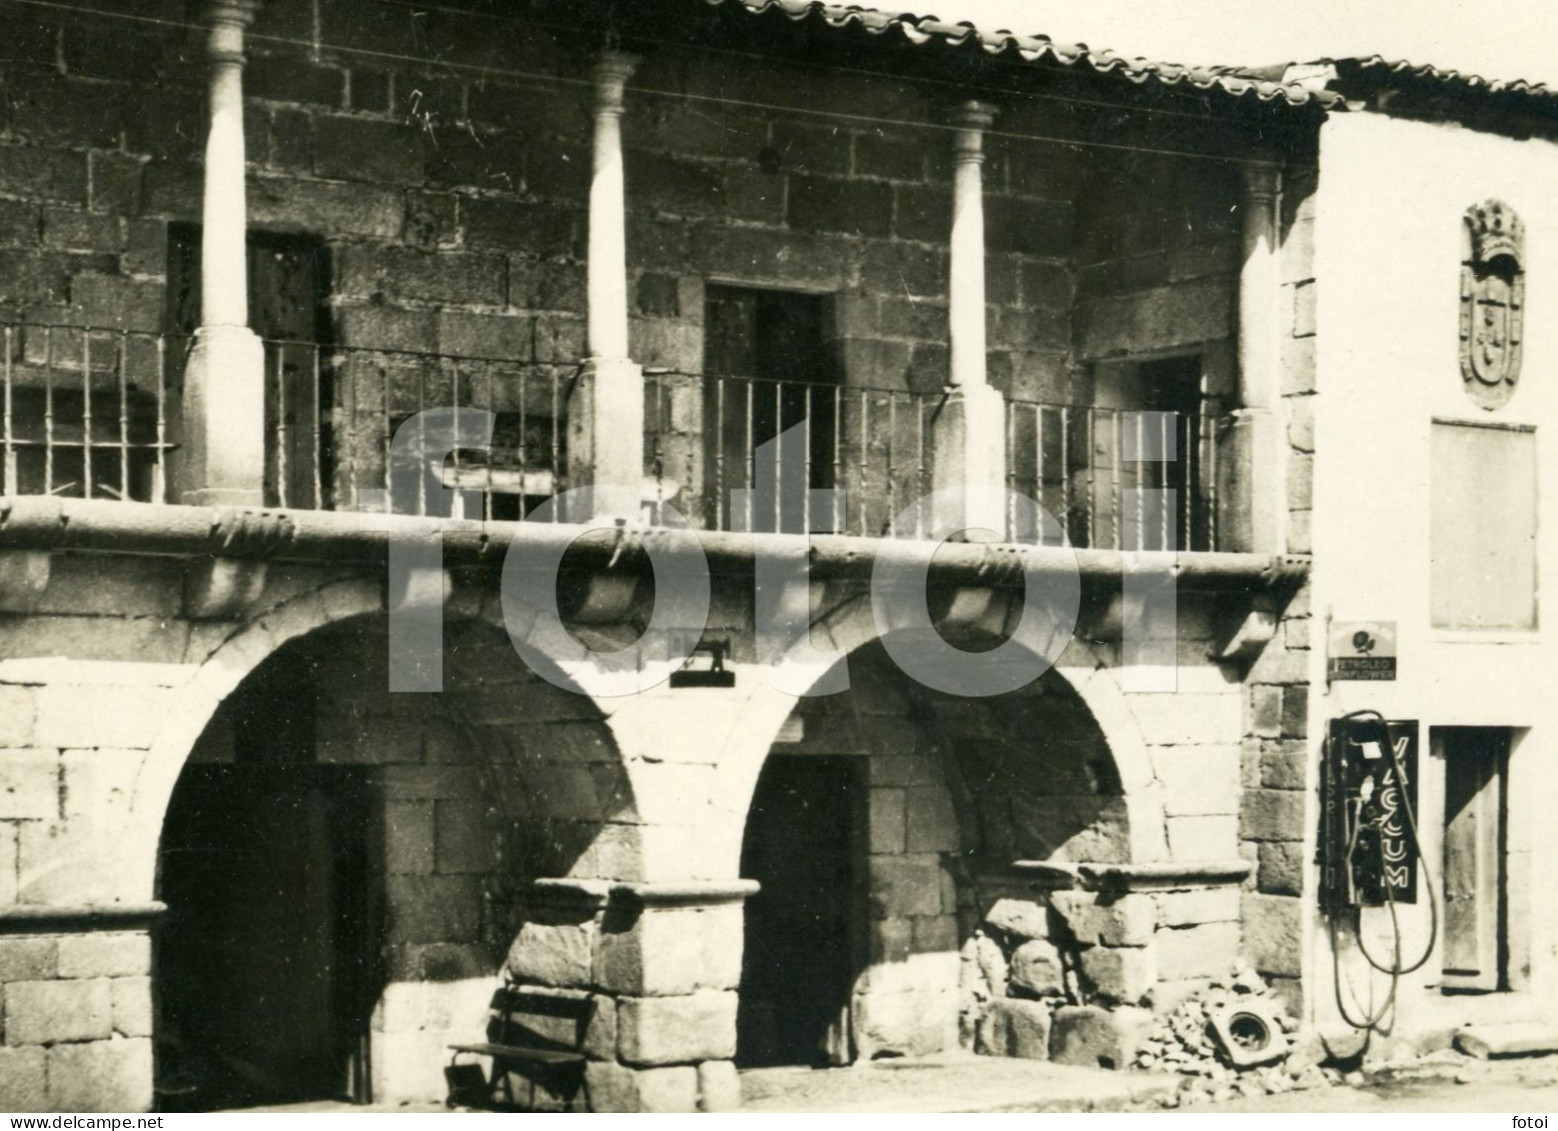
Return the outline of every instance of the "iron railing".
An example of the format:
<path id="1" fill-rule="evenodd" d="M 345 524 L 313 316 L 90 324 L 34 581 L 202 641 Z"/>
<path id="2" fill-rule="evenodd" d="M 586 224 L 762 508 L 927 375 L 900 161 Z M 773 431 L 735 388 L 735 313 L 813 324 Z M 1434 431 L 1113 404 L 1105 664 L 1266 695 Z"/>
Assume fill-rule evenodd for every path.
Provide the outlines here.
<path id="1" fill-rule="evenodd" d="M 416 351 L 267 341 L 268 441 L 267 492 L 277 505 L 322 509 L 363 510 L 449 517 L 517 520 L 563 489 L 566 464 L 566 403 L 577 366 L 547 366 L 496 358 L 431 354 Z M 490 445 L 450 445 L 451 433 L 427 422 L 432 409 L 479 409 L 493 414 L 494 426 Z"/>
<path id="2" fill-rule="evenodd" d="M 579 367 L 295 341 L 266 341 L 266 494 L 269 505 L 518 520 L 567 486 L 567 401 Z M 645 376 L 645 478 L 641 488 L 645 520 L 722 530 L 924 536 L 927 516 L 913 505 L 933 491 L 933 428 L 946 402 L 943 394 L 650 369 Z M 166 502 L 169 455 L 178 448 L 180 392 L 189 339 L 132 330 L 17 323 L 1 325 L 0 492 Z M 1041 503 L 1044 514 L 1013 504 L 1007 534 L 1013 541 L 1123 550 L 1218 549 L 1219 440 L 1216 413 L 1162 413 L 1012 400 L 1006 410 L 1008 485 L 1012 493 Z M 452 446 L 428 431 L 426 409 L 484 408 L 495 420 L 491 444 Z"/>
<path id="3" fill-rule="evenodd" d="M 671 506 L 688 524 L 717 530 L 837 533 L 872 536 L 921 534 L 923 522 L 918 514 L 903 522 L 898 515 L 931 491 L 931 429 L 942 397 L 897 390 L 668 371 L 646 373 L 646 475 L 652 490 L 648 508 Z"/>
<path id="4" fill-rule="evenodd" d="M 651 506 L 671 507 L 690 524 L 726 530 L 833 532 L 869 536 L 924 536 L 928 514 L 912 505 L 933 491 L 933 427 L 947 400 L 942 394 L 653 370 L 647 375 L 646 472 L 654 487 Z M 1215 414 L 1156 412 L 1012 401 L 1007 402 L 1008 489 L 1041 504 L 1048 516 L 1013 501 L 1006 534 L 1014 541 L 1124 550 L 1209 550 L 1218 545 L 1218 440 Z"/>
<path id="5" fill-rule="evenodd" d="M 0 324 L 0 452 L 0 493 L 165 502 L 168 454 L 174 448 L 177 413 L 171 410 L 187 342 L 154 333 L 108 328 L 21 323 Z"/>
<path id="6" fill-rule="evenodd" d="M 1218 440 L 1215 414 L 1162 412 L 1047 404 L 1013 400 L 1007 406 L 1008 485 L 1013 495 L 1027 497 L 1042 505 L 1047 515 L 1035 515 L 1020 506 L 1011 507 L 1009 536 L 1018 543 L 1058 543 L 1063 540 L 1074 546 L 1121 550 L 1213 550 L 1218 545 Z"/>

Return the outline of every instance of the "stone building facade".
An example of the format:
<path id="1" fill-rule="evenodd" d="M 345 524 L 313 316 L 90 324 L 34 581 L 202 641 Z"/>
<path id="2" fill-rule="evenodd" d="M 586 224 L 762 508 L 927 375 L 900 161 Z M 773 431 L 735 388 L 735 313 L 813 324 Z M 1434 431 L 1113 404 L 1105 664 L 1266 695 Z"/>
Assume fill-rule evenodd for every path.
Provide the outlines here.
<path id="1" fill-rule="evenodd" d="M 1429 727 L 1518 727 L 1500 975 L 1474 1020 L 1513 1019 L 1551 982 L 1553 925 L 1526 893 L 1541 801 L 1542 639 L 1533 626 L 1432 639 L 1433 662 L 1406 656 L 1430 554 L 1384 568 L 1367 535 L 1428 502 L 1374 463 L 1383 449 L 1426 453 L 1430 420 L 1468 415 L 1454 368 L 1410 420 L 1390 405 L 1454 353 L 1454 298 L 1434 291 L 1467 204 L 1502 195 L 1524 215 L 1533 273 L 1558 230 L 1529 185 L 1552 182 L 1551 150 L 1542 95 L 1348 66 L 1261 77 L 1171 67 L 937 23 L 772 0 L 643 3 L 604 27 L 580 4 L 420 9 L 387 0 L 148 1 L 60 10 L 5 4 L 0 189 L 6 475 L 0 522 L 0 1105 L 15 1110 L 119 1110 L 338 1095 L 389 1103 L 442 1099 L 447 1045 L 480 1039 L 504 981 L 590 1006 L 583 1099 L 595 1110 L 724 1110 L 739 1103 L 739 1065 L 975 1051 L 1125 1067 L 1150 1017 L 1248 961 L 1314 1032 L 1332 1032 L 1330 944 L 1315 906 L 1318 765 L 1326 719 L 1374 703 Z M 1041 579 L 1070 578 L 1078 614 L 1043 675 L 989 698 L 925 686 L 896 657 L 926 599 L 872 604 L 881 562 L 924 570 L 935 635 L 998 667 L 1029 646 Z M 1400 622 L 1403 678 L 1379 701 L 1325 683 L 1325 629 L 1331 615 Z M 1469 1018 L 1425 973 L 1403 993 L 1397 1040 L 1432 1041 Z M 519 553 L 558 565 L 556 625 L 508 589 L 505 565 Z M 1536 372 L 1552 344 L 1529 326 L 1519 428 L 1546 420 Z M 673 608 L 664 571 L 708 569 L 707 611 Z M 488 413 L 491 435 L 426 437 L 431 409 Z M 690 687 L 665 679 L 697 642 L 729 677 Z M 408 650 L 407 625 L 442 635 L 441 655 Z M 1367 181 L 1382 152 L 1395 162 L 1388 202 Z M 1422 310 L 1390 304 L 1422 283 Z M 1412 329 L 1431 307 L 1450 329 Z"/>

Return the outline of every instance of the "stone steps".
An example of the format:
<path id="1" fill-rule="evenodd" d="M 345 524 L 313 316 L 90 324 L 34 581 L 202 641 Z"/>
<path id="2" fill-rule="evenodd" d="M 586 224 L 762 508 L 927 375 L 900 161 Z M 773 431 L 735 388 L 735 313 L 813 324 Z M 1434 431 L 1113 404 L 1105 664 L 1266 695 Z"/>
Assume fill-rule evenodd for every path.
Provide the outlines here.
<path id="1" fill-rule="evenodd" d="M 1535 1056 L 1558 1053 L 1558 1026 L 1539 1023 L 1506 1023 L 1504 1024 L 1469 1026 L 1457 1031 L 1454 1040 L 1457 1048 L 1468 1055 L 1481 1059 Z"/>

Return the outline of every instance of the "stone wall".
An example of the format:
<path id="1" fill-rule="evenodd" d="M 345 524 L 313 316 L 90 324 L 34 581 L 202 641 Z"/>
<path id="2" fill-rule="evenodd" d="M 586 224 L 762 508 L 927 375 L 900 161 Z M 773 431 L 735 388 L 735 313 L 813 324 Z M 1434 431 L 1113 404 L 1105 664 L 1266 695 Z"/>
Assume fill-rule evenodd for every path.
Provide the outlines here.
<path id="1" fill-rule="evenodd" d="M 1277 610 L 1277 631 L 1247 675 L 1249 702 L 1248 729 L 1242 753 L 1241 853 L 1255 864 L 1244 899 L 1245 955 L 1296 1013 L 1301 1007 L 1303 897 L 1312 863 L 1305 853 L 1305 835 L 1317 813 L 1310 753 L 1324 736 L 1309 734 L 1311 680 L 1315 675 L 1309 586 L 1305 585 Z M 1314 417 L 1316 394 L 1313 242 L 1315 176 L 1293 175 L 1285 184 L 1281 219 L 1283 304 L 1281 412 L 1286 434 L 1287 548 L 1291 554 L 1309 553 L 1315 452 Z"/>
<path id="2" fill-rule="evenodd" d="M 589 1059 L 584 1072 L 587 1103 L 592 1111 L 723 1111 L 740 1105 L 734 1063 L 742 945 L 740 896 L 732 894 L 712 900 L 686 885 L 657 890 L 652 884 L 611 895 L 604 886 L 551 884 L 530 893 L 519 906 L 520 928 L 507 959 L 507 974 L 522 990 L 568 994 L 587 1000 L 593 1012 L 581 1047 Z M 541 1092 L 540 1107 L 561 1106 L 566 1097 Z"/>
<path id="3" fill-rule="evenodd" d="M 450 598 L 445 696 L 406 698 L 384 692 L 382 585 L 339 568 L 273 563 L 251 604 L 219 621 L 195 616 L 202 565 L 154 558 L 56 553 L 38 584 L 5 587 L 0 625 L 14 654 L 0 666 L 13 811 L 0 827 L 16 857 L 3 872 L 23 907 L 148 901 L 166 798 L 186 755 L 205 732 L 200 757 L 223 758 L 224 714 L 209 715 L 285 644 L 312 688 L 320 761 L 360 767 L 383 814 L 375 842 L 389 936 L 382 956 L 387 975 L 375 1021 L 383 1095 L 437 1097 L 438 1045 L 477 1033 L 500 967 L 523 983 L 600 997 L 601 1025 L 628 1001 L 654 999 L 631 1018 L 660 1025 L 657 1045 L 618 1024 L 614 1056 L 599 1055 L 597 1090 L 629 1105 L 668 1080 L 665 1104 L 716 1103 L 734 1051 L 733 1005 L 740 975 L 740 897 L 703 898 L 709 882 L 734 883 L 750 785 L 796 699 L 773 690 L 752 656 L 751 590 L 724 577 L 716 587 L 721 626 L 740 640 L 736 687 L 646 694 L 612 704 L 612 712 L 537 680 L 499 631 L 461 620 L 493 604 L 490 592 L 463 575 Z M 994 938 L 993 908 L 1003 899 L 1042 904 L 1050 944 L 1049 909 L 1029 884 L 989 879 L 1021 858 L 1099 864 L 1226 859 L 1237 851 L 1237 749 L 1243 688 L 1203 658 L 1217 638 L 1218 601 L 1188 592 L 1180 603 L 1181 665 L 1175 694 L 1121 693 L 1118 648 L 1103 626 L 1087 627 L 1049 677 L 1001 703 L 949 700 L 917 686 L 882 657 L 868 601 L 840 587 L 819 614 L 834 642 L 855 653 L 850 693 L 801 701 L 805 740 L 788 752 L 859 753 L 871 758 L 867 857 L 873 960 L 857 986 L 862 1049 L 887 1053 L 947 1046 L 959 1031 L 958 950 L 979 930 Z M 1226 899 L 1191 886 L 1155 894 L 1154 941 L 1085 959 L 1088 979 L 1147 978 L 1154 1003 L 1218 965 L 1237 937 Z M 570 876 L 586 893 L 584 904 L 539 897 L 524 880 Z M 1132 996 L 1084 990 L 1075 1004 L 1119 1009 Z M 1012 953 L 1026 940 L 1013 929 L 1003 936 Z"/>
<path id="4" fill-rule="evenodd" d="M 63 928 L 42 926 L 34 933 L 0 934 L 0 1002 L 3 1006 L 3 1045 L 0 1049 L 0 1105 L 10 1112 L 144 1110 L 151 1106 L 152 1038 L 151 941 L 145 930 L 111 929 L 89 933 L 55 933 Z"/>
<path id="5" fill-rule="evenodd" d="M 1238 168 L 1213 162 L 1131 154 L 1101 159 L 1091 181 L 1081 224 L 1075 340 L 1078 357 L 1087 361 L 1200 349 L 1203 353 L 1205 395 L 1226 404 L 1236 393 L 1237 369 L 1235 356 L 1241 213 Z"/>
<path id="6" fill-rule="evenodd" d="M 1242 206 L 1238 168 L 1211 162 L 1137 154 L 1112 154 L 1098 161 L 1078 228 L 1080 266 L 1073 336 L 1080 401 L 1113 410 L 1193 411 L 1201 415 L 1193 422 L 1182 419 L 1173 440 L 1173 457 L 1195 468 L 1185 481 L 1199 490 L 1184 502 L 1186 523 L 1173 533 L 1178 550 L 1237 549 L 1244 496 L 1231 468 L 1237 452 L 1224 416 L 1238 401 L 1237 332 Z M 1128 463 L 1134 448 L 1107 415 L 1092 423 L 1090 489 L 1111 498 L 1116 489 L 1140 486 L 1139 472 Z M 1200 369 L 1195 390 L 1156 389 L 1141 363 L 1181 357 Z M 1129 545 L 1118 514 L 1096 531 L 1093 545 Z"/>
<path id="7" fill-rule="evenodd" d="M 337 506 L 357 506 L 383 486 L 390 432 L 420 407 L 457 404 L 507 413 L 495 443 L 534 473 L 566 474 L 568 389 L 584 345 L 584 264 L 590 148 L 589 42 L 549 27 L 507 25 L 495 44 L 493 20 L 369 13 L 346 0 L 277 0 L 261 9 L 245 78 L 251 226 L 318 240 L 329 291 L 325 398 L 338 402 L 329 445 Z M 846 526 L 873 535 L 930 485 L 926 447 L 948 364 L 946 299 L 952 164 L 942 85 L 778 60 L 741 60 L 662 44 L 647 54 L 629 89 L 624 123 L 631 356 L 648 368 L 646 472 L 662 478 L 656 494 L 698 525 L 714 518 L 703 371 L 705 282 L 795 290 L 823 297 L 830 364 L 844 384 L 902 392 L 845 398 L 836 415 L 838 482 L 857 499 Z M 1025 139 L 1053 133 L 1053 104 L 1012 99 L 986 146 L 985 193 L 990 381 L 1022 401 L 1132 407 L 1133 390 L 1109 364 L 1167 352 L 1201 351 L 1208 398 L 1225 407 L 1235 390 L 1238 167 L 1227 162 L 1129 155 Z M 191 36 L 155 25 L 140 26 L 122 60 L 110 46 L 123 25 L 89 15 L 46 20 L 15 17 L 14 59 L 0 81 L 34 79 L 3 128 L 0 252 L 14 268 L 0 284 L 0 315 L 158 331 L 169 323 L 169 229 L 200 220 L 204 67 Z M 1113 453 L 1107 427 L 1097 434 L 1087 489 L 1108 498 Z M 826 93 L 879 123 L 819 117 Z M 498 495 L 501 518 L 537 501 L 543 474 L 524 496 Z M 295 397 L 310 380 L 308 356 L 286 352 Z M 1040 442 L 1023 434 L 1012 466 L 1021 479 Z M 1076 503 L 1020 482 L 1059 513 Z M 174 0 L 152 0 L 147 10 L 183 19 Z M 727 491 L 746 478 L 728 455 Z"/>
<path id="8" fill-rule="evenodd" d="M 852 665 L 851 690 L 845 695 L 800 700 L 794 713 L 804 730 L 800 741 L 783 740 L 772 749 L 776 755 L 845 754 L 865 759 L 862 780 L 867 789 L 861 858 L 853 861 L 852 873 L 864 893 L 864 966 L 856 973 L 851 1001 L 852 1040 L 861 1059 L 890 1055 L 925 1055 L 956 1046 L 959 859 L 964 843 L 945 756 L 935 736 L 922 725 L 916 694 L 883 656 L 871 653 Z"/>
<path id="9" fill-rule="evenodd" d="M 1238 887 L 1185 875 L 1149 885 L 1150 890 L 1102 889 L 1057 869 L 1028 879 L 992 874 L 981 877 L 981 917 L 962 949 L 962 1040 L 981 1054 L 1050 1060 L 1093 1067 L 1122 1068 L 1132 1063 L 1153 1012 L 1163 1013 L 1228 973 L 1239 953 L 1239 898 Z"/>
<path id="10" fill-rule="evenodd" d="M 234 761 L 233 732 L 304 711 L 315 720 L 313 749 L 298 752 L 299 764 L 358 766 L 368 802 L 368 833 L 369 937 L 381 939 L 377 952 L 356 959 L 378 975 L 370 1047 L 373 1096 L 386 1102 L 437 1099 L 442 1093 L 441 1052 L 449 1042 L 477 1036 L 507 941 L 493 915 L 516 863 L 505 860 L 502 773 L 488 764 L 481 736 L 450 715 L 448 701 L 388 695 L 382 667 L 362 664 L 362 655 L 383 654 L 382 641 L 370 652 L 373 631 L 330 632 L 274 658 L 225 704 L 190 755 L 194 765 Z M 308 670 L 312 678 L 287 680 L 279 697 L 264 686 L 266 674 L 284 666 Z"/>
<path id="11" fill-rule="evenodd" d="M 1241 802 L 1238 734 L 1243 724 L 1243 695 L 1218 669 L 1190 664 L 1194 652 L 1207 653 L 1210 607 L 1187 595 L 1180 597 L 1181 656 L 1175 693 L 1128 693 L 1122 699 L 1136 729 L 1133 735 L 1103 717 L 1130 805 L 1131 827 L 1118 855 L 1107 842 L 1029 856 L 1049 866 L 1008 871 L 988 868 L 974 873 L 975 903 L 963 938 L 963 1038 L 979 1052 L 1119 1067 L 1129 1063 L 1146 1031 L 1148 1012 L 1164 1012 L 1227 973 L 1241 951 L 1241 917 L 1237 857 Z M 1135 736 L 1148 765 L 1136 767 L 1125 756 L 1125 745 Z M 1093 763 L 1072 758 L 1072 772 L 1098 773 Z M 1099 672 L 1099 679 L 1117 679 L 1119 672 Z"/>
<path id="12" fill-rule="evenodd" d="M 166 795 L 186 757 L 205 764 L 234 761 L 236 727 L 275 731 L 288 716 L 313 716 L 313 751 L 292 752 L 306 762 L 359 769 L 369 797 L 369 901 L 379 948 L 359 958 L 378 976 L 371 1022 L 374 1095 L 387 1102 L 442 1099 L 447 1042 L 482 1038 L 487 1006 L 522 915 L 517 896 L 529 877 L 575 873 L 640 879 L 633 795 L 592 702 L 539 680 L 496 627 L 456 622 L 449 627 L 451 695 L 411 697 L 388 694 L 382 617 L 348 618 L 382 611 L 381 584 L 359 585 L 341 570 L 277 566 L 264 576 L 263 596 L 246 623 L 202 618 L 186 600 L 185 572 L 176 561 L 152 558 L 102 559 L 61 554 L 37 569 L 10 570 L 0 591 L 0 702 L 0 991 L 8 1085 L 21 1090 L 12 1110 L 127 1110 L 149 1106 L 152 1080 L 151 945 L 145 929 L 114 933 L 123 911 L 150 904 Z M 341 619 L 349 622 L 280 651 L 287 640 Z"/>
<path id="13" fill-rule="evenodd" d="M 866 850 L 855 871 L 867 897 L 866 965 L 857 975 L 852 1005 L 853 1035 L 857 1056 L 924 1055 L 954 1047 L 959 1037 L 958 951 L 981 920 L 988 898 L 975 874 L 981 864 L 1003 867 L 1018 859 L 1125 860 L 1130 852 L 1127 812 L 1107 743 L 1081 703 L 1053 675 L 1001 700 L 999 712 L 982 700 L 960 700 L 916 686 L 875 646 L 854 657 L 848 694 L 801 700 L 796 712 L 804 737 L 775 745 L 775 754 L 851 754 L 867 759 Z"/>
<path id="14" fill-rule="evenodd" d="M 478 1026 L 512 928 L 508 970 L 525 983 L 601 997 L 590 1085 L 604 1107 L 686 1108 L 730 1103 L 740 916 L 732 906 L 623 905 L 620 894 L 558 900 L 507 889 L 512 880 L 559 876 L 628 884 L 665 879 L 711 826 L 739 827 L 744 782 L 773 740 L 732 723 L 713 754 L 708 720 L 739 717 L 759 672 L 707 711 L 660 699 L 617 709 L 638 746 L 625 769 L 596 706 L 525 695 L 492 678 L 484 648 L 469 650 L 443 710 L 407 708 L 379 692 L 335 691 L 320 701 L 320 760 L 362 766 L 381 808 L 389 986 L 375 1018 L 384 1095 L 436 1096 L 442 1041 Z M 272 0 L 263 7 L 246 76 L 251 218 L 257 228 L 317 236 L 330 253 L 332 332 L 341 346 L 501 358 L 553 381 L 583 354 L 583 251 L 589 148 L 587 53 L 536 28 L 494 44 L 470 22 L 328 0 L 315 35 L 381 55 L 315 52 L 266 40 L 315 27 L 312 2 Z M 992 920 L 1002 894 L 950 876 L 973 820 L 982 852 L 1074 860 L 1207 859 L 1244 849 L 1259 867 L 1244 904 L 1248 947 L 1268 974 L 1296 974 L 1297 853 L 1307 607 L 1301 594 L 1250 682 L 1248 726 L 1233 717 L 1243 690 L 1204 660 L 1221 627 L 1212 601 L 1184 602 L 1181 693 L 1136 696 L 1100 729 L 1140 734 L 1137 776 L 1113 782 L 1078 734 L 1045 748 L 967 705 L 931 704 L 939 738 L 902 717 L 873 719 L 869 877 L 878 909 L 860 1014 L 884 1018 L 860 1044 L 871 1051 L 918 1050 L 949 1041 L 957 1014 L 953 953 L 977 931 L 1005 930 L 1009 965 L 1026 941 L 1057 943 L 1049 925 L 1029 938 Z M 936 121 L 942 87 L 664 48 L 644 60 L 625 118 L 633 357 L 652 369 L 701 371 L 705 279 L 827 294 L 829 340 L 846 383 L 936 394 L 945 382 L 951 143 Z M 202 564 L 148 555 L 110 558 L 62 552 L 0 557 L 0 906 L 92 906 L 149 900 L 165 797 L 212 709 L 256 663 L 298 635 L 349 616 L 383 612 L 382 580 L 351 569 L 271 563 L 252 603 L 216 614 L 198 607 Z M 160 330 L 166 325 L 169 226 L 199 219 L 205 64 L 196 34 L 12 7 L 0 15 L 5 113 L 0 120 L 0 315 L 33 321 Z M 1123 171 L 1071 148 L 992 135 L 986 169 L 991 380 L 1014 397 L 1087 401 L 1091 360 L 1200 347 L 1213 381 L 1232 380 L 1231 176 L 1169 161 Z M 118 933 L 0 937 L 10 1080 L 51 1107 L 135 1108 L 148 1102 L 147 969 L 64 959 Z M 1159 893 L 1152 944 L 1076 943 L 1096 987 L 1115 974 L 1154 988 L 1202 976 L 1233 934 L 1226 892 Z M 1309 459 L 1313 282 L 1295 262 L 1288 275 L 1296 318 L 1285 396 L 1295 469 Z M 993 748 L 1036 757 L 1018 792 L 1025 808 L 994 811 L 1011 789 L 958 783 L 948 760 L 1000 768 Z M 671 410 L 690 514 L 700 506 L 697 397 Z M 647 861 L 637 784 L 650 784 L 666 850 Z M 457 61 L 501 61 L 504 73 L 478 79 L 430 61 L 434 39 Z M 1074 668 L 1113 681 L 1119 651 L 1098 639 Z M 1305 550 L 1306 479 L 1291 486 L 1290 548 Z M 894 124 L 838 124 L 810 112 L 832 100 Z M 718 595 L 736 635 L 750 636 L 744 593 Z M 1150 828 L 1126 821 L 1139 796 L 1162 801 Z M 146 0 L 141 14 L 182 21 L 182 0 Z M 384 373 L 373 369 L 354 404 L 371 414 Z M 1032 108 L 1021 108 L 1011 132 L 1045 133 Z M 1240 730 L 1246 733 L 1243 795 L 1232 788 Z M 928 979 L 897 974 L 905 954 L 935 969 Z M 71 1080 L 97 1079 L 105 1092 L 86 1103 Z M 752 97 L 782 108 L 754 110 L 711 101 Z M 324 686 L 363 674 L 320 670 Z"/>
<path id="15" fill-rule="evenodd" d="M 1134 835 L 1122 774 L 1100 725 L 1056 674 L 999 701 L 955 700 L 916 687 L 867 655 L 855 657 L 848 694 L 801 701 L 802 736 L 774 747 L 785 754 L 855 753 L 869 758 L 869 853 L 863 878 L 872 911 L 867 928 L 870 963 L 857 980 L 855 1038 L 859 1055 L 920 1054 L 961 1043 L 994 1055 L 1048 1056 L 1049 1015 L 1060 1006 L 1087 1006 L 1082 1026 L 1103 1024 L 1093 1014 L 1129 1008 L 1169 1008 L 1229 969 L 1240 949 L 1238 886 L 1186 877 L 1121 897 L 1089 890 L 1041 891 L 1011 868 L 1015 861 L 1048 861 L 1058 866 L 1130 864 L 1143 838 Z M 1156 835 L 1162 857 L 1195 866 L 1234 861 L 1238 844 L 1240 699 L 1213 669 L 1183 671 L 1180 694 L 1126 697 L 1149 744 L 1151 786 L 1165 808 Z M 1186 630 L 1204 653 L 1193 600 L 1186 600 Z M 1129 1011 L 1110 1024 L 1134 1032 Z"/>
<path id="16" fill-rule="evenodd" d="M 433 63 L 390 63 L 372 54 L 390 45 L 457 63 L 492 63 L 489 22 L 440 19 L 429 28 L 332 0 L 319 6 L 318 38 L 350 50 L 315 52 L 274 42 L 316 24 L 312 5 L 280 1 L 261 9 L 246 75 L 250 218 L 256 228 L 315 237 L 325 249 L 333 341 L 348 350 L 332 371 L 345 420 L 334 441 L 341 499 L 382 484 L 386 427 L 424 404 L 460 403 L 514 413 L 522 397 L 533 422 L 532 453 L 551 446 L 549 424 L 566 406 L 566 382 L 584 352 L 584 249 L 590 149 L 588 50 L 557 31 L 536 27 L 509 35 L 489 78 Z M 650 369 L 702 372 L 704 280 L 826 294 L 829 346 L 845 383 L 938 394 L 947 379 L 946 301 L 951 169 L 950 135 L 936 127 L 943 93 L 936 85 L 771 61 L 760 65 L 664 46 L 646 56 L 629 92 L 624 128 L 632 357 Z M 138 28 L 123 51 L 121 24 L 88 16 L 57 23 L 17 14 L 7 81 L 28 77 L 3 131 L 0 301 L 27 320 L 159 330 L 167 325 L 168 226 L 199 221 L 204 68 L 192 37 L 153 25 Z M 1037 109 L 1014 105 L 1010 130 L 990 137 L 985 192 L 990 380 L 1015 398 L 1085 404 L 1093 392 L 1086 360 L 1231 338 L 1226 169 L 1170 160 L 1126 168 L 1076 148 L 1020 140 L 1047 131 Z M 650 395 L 650 461 L 684 492 L 673 503 L 695 518 L 706 507 L 699 388 Z M 851 469 L 872 469 L 849 489 L 904 500 L 920 490 L 910 405 L 899 401 L 901 475 L 889 485 L 876 458 L 846 459 Z M 892 125 L 839 124 L 814 115 L 822 89 Z M 502 359 L 501 369 L 466 370 L 457 391 L 450 366 L 429 366 L 397 351 Z M 841 431 L 854 436 L 861 412 L 886 416 L 885 400 L 853 411 Z M 169 0 L 147 5 L 178 21 L 184 9 Z M 867 442 L 870 456 L 886 455 L 881 436 Z"/>
<path id="17" fill-rule="evenodd" d="M 448 1044 L 483 1039 L 483 1021 L 511 945 L 518 957 L 526 954 L 522 904 L 529 879 L 597 870 L 605 820 L 632 820 L 630 790 L 604 765 L 591 765 L 612 743 L 590 700 L 545 684 L 526 669 L 507 639 L 493 629 L 464 622 L 449 626 L 452 695 L 395 695 L 388 691 L 383 620 L 351 622 L 307 639 L 266 662 L 220 710 L 190 756 L 197 763 L 232 761 L 234 728 L 271 727 L 294 712 L 313 718 L 314 749 L 303 754 L 303 764 L 359 767 L 369 806 L 370 937 L 381 940 L 375 954 L 360 956 L 379 976 L 371 1022 L 372 1094 L 378 1103 L 440 1101 L 447 1091 L 442 1069 Z M 523 729 L 507 724 L 521 715 L 531 724 Z M 514 971 L 530 973 L 520 957 Z"/>

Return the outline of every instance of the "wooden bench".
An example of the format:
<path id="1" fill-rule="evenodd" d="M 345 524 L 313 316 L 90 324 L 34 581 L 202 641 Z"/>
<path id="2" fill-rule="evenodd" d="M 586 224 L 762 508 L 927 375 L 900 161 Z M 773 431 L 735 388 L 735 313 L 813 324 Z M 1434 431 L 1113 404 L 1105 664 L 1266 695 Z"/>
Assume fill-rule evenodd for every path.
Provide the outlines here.
<path id="1" fill-rule="evenodd" d="M 572 1110 L 583 1089 L 585 1035 L 595 1010 L 595 999 L 585 992 L 504 986 L 493 997 L 486 1042 L 450 1045 L 453 1055 L 446 1073 L 450 1086 L 449 1103 L 476 1106 L 524 1106 L 532 1110 Z M 477 1065 L 459 1063 L 462 1055 L 490 1057 L 491 1073 L 483 1078 Z"/>

